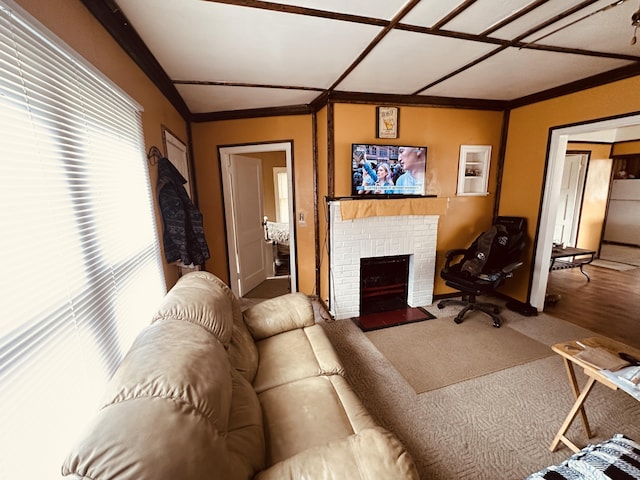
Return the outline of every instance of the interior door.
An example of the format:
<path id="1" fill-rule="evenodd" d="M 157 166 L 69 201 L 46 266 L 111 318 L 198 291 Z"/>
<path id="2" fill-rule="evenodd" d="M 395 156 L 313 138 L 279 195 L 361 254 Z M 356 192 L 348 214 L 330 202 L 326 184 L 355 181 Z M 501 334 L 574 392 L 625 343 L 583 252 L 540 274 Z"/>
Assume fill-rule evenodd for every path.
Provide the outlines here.
<path id="1" fill-rule="evenodd" d="M 233 217 L 235 226 L 236 254 L 237 259 L 239 291 L 241 297 L 268 278 L 265 266 L 264 232 L 262 224 L 262 165 L 260 159 L 237 155 L 231 155 L 230 168 L 232 187 Z"/>
<path id="2" fill-rule="evenodd" d="M 563 244 L 570 246 L 575 246 L 577 229 L 580 209 L 580 200 L 582 197 L 582 190 L 584 183 L 584 174 L 586 170 L 584 160 L 586 156 L 582 154 L 566 154 L 563 172 L 555 226 L 553 240 L 554 243 Z"/>

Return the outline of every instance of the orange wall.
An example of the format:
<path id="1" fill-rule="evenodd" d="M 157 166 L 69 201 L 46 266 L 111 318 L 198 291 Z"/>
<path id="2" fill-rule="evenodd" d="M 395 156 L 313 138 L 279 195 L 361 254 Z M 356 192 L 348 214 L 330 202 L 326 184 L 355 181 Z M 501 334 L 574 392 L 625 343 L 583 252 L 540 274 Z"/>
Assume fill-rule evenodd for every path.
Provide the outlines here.
<path id="1" fill-rule="evenodd" d="M 437 273 L 444 262 L 444 252 L 452 247 L 468 245 L 480 231 L 487 228 L 491 223 L 495 198 L 497 171 L 496 167 L 502 123 L 502 113 L 470 110 L 417 107 L 401 107 L 400 124 L 400 138 L 388 143 L 424 145 L 428 147 L 427 167 L 428 193 L 450 199 L 447 213 L 440 218 L 437 252 Z M 205 231 L 214 257 L 207 264 L 207 269 L 228 281 L 228 268 L 219 162 L 217 148 L 223 146 L 294 139 L 294 161 L 297 217 L 303 211 L 307 219 L 313 218 L 314 210 L 313 159 L 313 132 L 311 115 L 296 116 L 222 121 L 194 124 L 192 133 L 194 145 L 196 173 L 200 207 L 205 219 Z M 320 256 L 320 286 L 316 285 L 315 247 L 316 241 L 314 224 L 308 220 L 305 226 L 297 224 L 297 244 L 299 289 L 308 294 L 318 294 L 323 301 L 328 301 L 328 246 L 326 240 L 327 223 L 325 198 L 329 191 L 329 107 L 325 107 L 316 114 L 317 162 L 317 190 Z M 351 142 L 387 143 L 375 138 L 376 107 L 372 105 L 333 104 L 335 173 L 335 196 L 350 196 L 351 156 Z M 488 144 L 493 146 L 490 173 L 490 195 L 475 197 L 456 197 L 459 150 L 461 144 Z M 452 291 L 442 283 L 436 273 L 435 295 Z"/>
<path id="2" fill-rule="evenodd" d="M 144 108 L 142 118 L 146 151 L 153 145 L 163 150 L 162 133 L 163 124 L 185 143 L 188 139 L 187 134 L 187 126 L 184 120 L 157 88 L 120 47 L 80 1 L 58 0 L 17 0 L 17 3 L 46 26 L 77 52 L 127 93 Z M 178 277 L 178 270 L 175 266 L 164 263 L 165 275 L 168 289 L 174 284 Z M 150 177 L 154 198 L 157 198 L 156 191 L 157 169 L 150 166 Z M 156 217 L 159 238 L 162 238 L 162 230 L 161 218 L 156 206 Z"/>
<path id="3" fill-rule="evenodd" d="M 503 114 L 499 112 L 458 109 L 423 107 L 400 107 L 399 124 L 399 139 L 389 140 L 375 138 L 376 124 L 376 105 L 336 104 L 335 109 L 335 196 L 348 196 L 351 192 L 351 144 L 359 142 L 427 146 L 427 193 L 449 199 L 447 213 L 440 217 L 438 230 L 436 275 L 434 289 L 434 295 L 452 292 L 439 277 L 438 273 L 444 264 L 444 254 L 448 249 L 468 246 L 476 236 L 491 225 L 495 199 L 497 176 L 497 165 Z M 460 145 L 493 145 L 490 168 L 489 195 L 456 197 Z"/>
<path id="4" fill-rule="evenodd" d="M 218 147 L 257 143 L 293 141 L 293 156 L 296 217 L 302 212 L 307 220 L 305 226 L 296 222 L 296 241 L 299 290 L 306 293 L 313 292 L 315 285 L 315 235 L 313 221 L 314 207 L 312 129 L 312 115 L 298 115 L 239 120 L 222 121 L 193 124 L 192 129 L 197 187 L 199 194 L 199 206 L 204 218 L 205 234 L 213 257 L 206 263 L 206 269 L 215 274 L 225 281 L 229 282 L 223 198 L 218 151 Z"/>
<path id="5" fill-rule="evenodd" d="M 630 141 L 628 142 L 624 142 L 614 143 L 613 148 L 612 155 L 621 155 L 636 154 L 640 153 L 640 141 Z"/>
<path id="6" fill-rule="evenodd" d="M 500 214 L 506 215 L 513 214 L 528 217 L 530 239 L 534 239 L 538 226 L 537 221 L 541 200 L 547 154 L 547 145 L 550 128 L 636 112 L 640 110 L 640 98 L 636 93 L 640 87 L 640 76 L 515 109 L 511 112 L 509 125 L 502 190 L 499 208 Z M 527 300 L 530 274 L 532 266 L 530 262 L 534 247 L 532 243 L 522 274 L 518 274 L 505 288 L 510 295 L 523 301 Z"/>

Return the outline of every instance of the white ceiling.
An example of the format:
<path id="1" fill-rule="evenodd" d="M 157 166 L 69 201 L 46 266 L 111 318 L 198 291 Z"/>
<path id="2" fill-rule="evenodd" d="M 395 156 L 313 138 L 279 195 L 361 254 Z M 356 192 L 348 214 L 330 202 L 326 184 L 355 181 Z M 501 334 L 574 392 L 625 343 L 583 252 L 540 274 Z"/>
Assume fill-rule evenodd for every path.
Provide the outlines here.
<path id="1" fill-rule="evenodd" d="M 115 0 L 120 9 L 174 84 L 192 114 L 307 105 L 327 91 L 445 97 L 453 99 L 512 101 L 622 67 L 636 66 L 640 60 L 640 44 L 630 45 L 634 31 L 630 16 L 640 8 L 639 0 L 623 0 L 613 7 L 615 0 L 586 1 L 560 0 L 295 0 L 277 2 L 242 0 Z"/>

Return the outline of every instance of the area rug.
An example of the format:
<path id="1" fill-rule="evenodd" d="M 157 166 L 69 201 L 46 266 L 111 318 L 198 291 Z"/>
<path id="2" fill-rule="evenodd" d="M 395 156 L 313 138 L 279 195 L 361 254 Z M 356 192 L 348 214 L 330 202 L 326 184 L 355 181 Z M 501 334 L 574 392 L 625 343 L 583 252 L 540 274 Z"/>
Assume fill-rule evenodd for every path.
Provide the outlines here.
<path id="1" fill-rule="evenodd" d="M 405 324 L 433 319 L 437 318 L 422 307 L 408 307 L 396 310 L 374 313 L 353 318 L 353 320 L 363 332 L 366 332 L 386 328 L 393 327 Z"/>
<path id="2" fill-rule="evenodd" d="M 599 267 L 604 268 L 610 269 L 618 271 L 625 271 L 632 270 L 638 268 L 637 266 L 624 263 L 614 262 L 614 261 L 599 259 L 591 261 L 591 265 Z"/>
<path id="3" fill-rule="evenodd" d="M 398 371 L 417 393 L 426 392 L 552 355 L 551 348 L 507 326 L 495 328 L 488 323 L 472 317 L 461 324 L 456 324 L 452 318 L 438 318 L 427 322 L 414 323 L 365 333 L 367 337 L 381 353 Z"/>
<path id="4" fill-rule="evenodd" d="M 612 244 L 602 244 L 600 252 L 600 259 L 637 266 L 640 266 L 640 248 L 636 247 Z"/>

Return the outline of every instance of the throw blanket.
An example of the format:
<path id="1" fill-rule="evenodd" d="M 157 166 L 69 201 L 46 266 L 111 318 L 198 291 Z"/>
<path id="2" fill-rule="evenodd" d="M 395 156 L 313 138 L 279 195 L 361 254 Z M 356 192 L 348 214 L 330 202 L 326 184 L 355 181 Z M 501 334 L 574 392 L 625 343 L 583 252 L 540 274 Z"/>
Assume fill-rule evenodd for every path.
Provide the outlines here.
<path id="1" fill-rule="evenodd" d="M 265 221 L 265 228 L 266 236 L 267 240 L 271 240 L 281 245 L 289 245 L 289 223 L 278 223 L 269 221 Z"/>
<path id="2" fill-rule="evenodd" d="M 621 480 L 633 480 L 640 479 L 640 445 L 621 434 L 617 434 L 611 439 L 596 445 L 589 445 L 559 465 L 546 468 L 530 476 L 525 480 L 538 480 L 542 479 L 551 480 L 602 480 L 606 479 Z"/>

